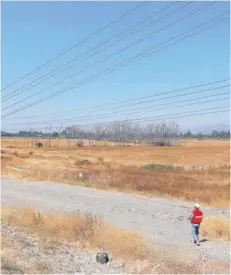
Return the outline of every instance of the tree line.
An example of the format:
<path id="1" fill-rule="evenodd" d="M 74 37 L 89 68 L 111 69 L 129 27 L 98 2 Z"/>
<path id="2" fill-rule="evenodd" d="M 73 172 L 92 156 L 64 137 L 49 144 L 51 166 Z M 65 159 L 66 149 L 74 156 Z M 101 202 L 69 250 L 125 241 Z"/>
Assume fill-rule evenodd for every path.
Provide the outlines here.
<path id="1" fill-rule="evenodd" d="M 31 137 L 54 138 L 67 138 L 82 139 L 107 140 L 123 142 L 128 142 L 135 141 L 139 142 L 143 141 L 167 143 L 171 141 L 186 138 L 188 139 L 193 138 L 202 139 L 206 138 L 217 139 L 226 139 L 230 138 L 230 130 L 224 131 L 213 130 L 209 133 L 193 133 L 189 130 L 185 132 L 180 132 L 179 125 L 174 121 L 163 122 L 157 123 L 153 123 L 142 125 L 138 123 L 134 123 L 130 121 L 120 121 L 112 123 L 101 125 L 96 125 L 89 128 L 81 127 L 81 125 L 74 125 L 63 129 L 59 131 L 51 131 L 47 133 L 42 131 L 26 130 L 19 130 L 18 132 L 12 133 L 1 131 L 1 136 L 6 137 Z"/>
<path id="2" fill-rule="evenodd" d="M 219 131 L 217 130 L 213 130 L 209 133 L 200 133 L 202 132 L 196 133 L 192 133 L 189 129 L 188 131 L 184 133 L 180 133 L 179 136 L 182 138 L 186 138 L 191 139 L 189 138 L 204 139 L 229 139 L 230 137 L 230 130 L 225 131 L 223 130 Z"/>

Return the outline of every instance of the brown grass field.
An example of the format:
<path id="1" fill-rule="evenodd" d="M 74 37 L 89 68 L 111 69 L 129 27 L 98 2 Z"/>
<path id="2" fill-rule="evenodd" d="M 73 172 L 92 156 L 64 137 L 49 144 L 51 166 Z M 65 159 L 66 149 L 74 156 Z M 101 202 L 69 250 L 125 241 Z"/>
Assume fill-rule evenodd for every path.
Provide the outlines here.
<path id="1" fill-rule="evenodd" d="M 102 189 L 110 189 L 143 194 L 150 196 L 154 196 L 183 199 L 190 201 L 198 201 L 203 204 L 221 208 L 229 208 L 230 202 L 230 146 L 229 141 L 213 140 L 187 140 L 182 143 L 182 146 L 162 147 L 141 146 L 121 147 L 106 146 L 90 147 L 80 147 L 66 146 L 71 142 L 67 140 L 50 140 L 51 148 L 23 148 L 32 141 L 29 139 L 11 139 L 3 138 L 1 155 L 2 163 L 2 173 L 13 174 L 20 178 L 26 178 L 44 180 L 48 180 L 73 184 L 81 184 Z M 166 165 L 171 165 L 173 169 L 160 169 L 148 170 L 143 168 L 143 166 L 151 163 Z M 18 171 L 12 170 L 12 166 L 23 170 Z M 80 176 L 79 172 L 84 172 L 84 180 Z M 49 143 L 49 140 L 44 139 L 40 142 Z M 77 141 L 72 140 L 72 145 Z"/>

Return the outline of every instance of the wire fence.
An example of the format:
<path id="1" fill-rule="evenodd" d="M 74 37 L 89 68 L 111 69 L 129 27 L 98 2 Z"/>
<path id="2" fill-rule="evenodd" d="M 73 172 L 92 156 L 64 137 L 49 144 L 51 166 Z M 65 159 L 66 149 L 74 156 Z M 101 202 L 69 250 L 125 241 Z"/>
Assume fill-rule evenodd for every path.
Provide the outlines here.
<path id="1" fill-rule="evenodd" d="M 167 139 L 163 140 L 159 138 L 152 140 L 137 140 L 125 141 L 103 140 L 88 139 L 66 138 L 58 138 L 50 137 L 52 138 L 34 137 L 1 137 L 1 147 L 4 148 L 69 148 L 92 147 L 123 147 L 146 146 L 181 146 L 185 144 L 184 140 L 179 138 Z"/>

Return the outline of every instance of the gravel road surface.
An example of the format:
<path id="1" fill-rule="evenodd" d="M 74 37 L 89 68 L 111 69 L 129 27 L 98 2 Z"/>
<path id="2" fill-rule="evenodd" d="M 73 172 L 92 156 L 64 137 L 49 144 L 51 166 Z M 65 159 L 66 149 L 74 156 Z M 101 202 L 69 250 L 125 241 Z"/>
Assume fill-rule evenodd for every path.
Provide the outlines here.
<path id="1" fill-rule="evenodd" d="M 181 201 L 158 198 L 151 198 L 118 192 L 100 190 L 79 186 L 50 182 L 19 180 L 11 178 L 7 176 L 2 176 L 1 189 L 2 187 L 2 207 L 9 206 L 25 206 L 34 207 L 40 211 L 71 212 L 78 210 L 82 212 L 88 211 L 94 214 L 103 216 L 106 222 L 125 228 L 141 231 L 149 238 L 150 242 L 157 245 L 161 245 L 175 251 L 181 257 L 196 257 L 201 256 L 223 261 L 229 261 L 230 253 L 229 242 L 213 242 L 211 241 L 203 242 L 199 248 L 192 245 L 191 230 L 190 224 L 187 218 L 191 213 L 193 204 Z M 221 209 L 203 208 L 205 215 L 221 215 L 230 216 L 230 210 Z"/>

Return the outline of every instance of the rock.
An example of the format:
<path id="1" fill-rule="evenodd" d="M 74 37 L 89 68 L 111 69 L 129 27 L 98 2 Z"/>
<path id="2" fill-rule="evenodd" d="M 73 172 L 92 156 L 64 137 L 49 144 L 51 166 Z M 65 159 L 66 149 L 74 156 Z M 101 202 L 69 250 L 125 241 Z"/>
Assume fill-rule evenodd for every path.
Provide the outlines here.
<path id="1" fill-rule="evenodd" d="M 103 252 L 104 253 L 97 253 L 96 257 L 96 261 L 102 264 L 105 264 L 109 262 L 109 258 L 107 253 Z"/>
<path id="2" fill-rule="evenodd" d="M 185 217 L 184 216 L 181 216 L 177 217 L 177 220 L 182 221 L 186 220 L 185 219 Z"/>

